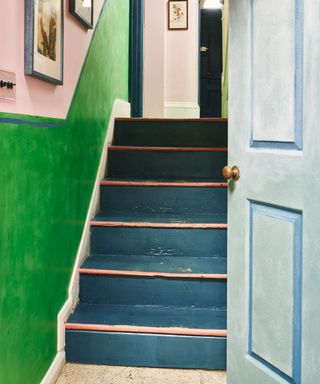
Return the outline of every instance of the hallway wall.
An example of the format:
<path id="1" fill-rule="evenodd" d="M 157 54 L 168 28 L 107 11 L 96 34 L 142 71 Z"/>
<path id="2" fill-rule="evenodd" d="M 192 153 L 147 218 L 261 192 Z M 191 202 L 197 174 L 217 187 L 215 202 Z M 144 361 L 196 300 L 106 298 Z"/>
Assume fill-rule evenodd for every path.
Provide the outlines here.
<path id="1" fill-rule="evenodd" d="M 143 117 L 164 117 L 164 93 L 165 71 L 165 39 L 166 33 L 165 29 L 166 23 L 165 19 L 166 17 L 165 9 L 163 0 L 157 0 L 149 1 L 148 0 L 144 1 L 145 7 L 144 52 L 144 68 L 143 81 L 144 85 L 143 96 Z"/>
<path id="2" fill-rule="evenodd" d="M 97 28 L 72 102 L 66 119 L 22 115 L 23 105 L 17 102 L 16 109 L 20 114 L 4 113 L 4 106 L 0 103 L 0 161 L 2 165 L 0 172 L 0 255 L 0 323 L 1 337 L 0 360 L 0 383 L 13 384 L 35 384 L 40 382 L 56 354 L 57 336 L 57 315 L 67 296 L 67 291 L 93 188 L 111 110 L 115 99 L 128 100 L 129 0 L 107 0 Z M 59 104 L 57 95 L 65 87 L 54 87 L 41 82 L 40 87 L 45 94 L 43 102 L 47 107 L 44 111 L 41 104 L 33 105 L 29 112 L 35 111 L 53 116 L 61 116 L 49 107 L 50 102 Z M 5 4 L 7 23 L 17 26 L 16 13 L 18 1 L 0 2 Z M 26 100 L 41 97 L 34 85 L 35 79 L 25 79 Z M 79 72 L 77 59 L 73 60 L 69 57 L 65 62 L 65 70 Z M 23 69 L 17 64 L 18 78 L 24 79 Z M 60 102 L 65 106 L 67 98 L 66 93 Z M 20 41 L 16 35 L 12 40 L 21 46 Z M 5 62 L 1 54 L 0 67 Z M 83 37 L 80 30 L 79 39 Z"/>
<path id="3" fill-rule="evenodd" d="M 166 51 L 165 70 L 165 117 L 199 117 L 198 92 L 199 74 L 198 70 L 199 52 L 199 7 L 198 0 L 189 0 L 189 25 L 187 31 L 166 31 L 166 42 L 165 47 Z M 166 24 L 168 28 L 167 17 L 166 19 Z"/>
<path id="4" fill-rule="evenodd" d="M 17 75 L 16 87 L 17 99 L 15 103 L 11 103 L 0 101 L 0 111 L 5 112 L 62 118 L 66 117 L 82 67 L 84 59 L 86 55 L 94 32 L 85 28 L 65 9 L 64 28 L 64 82 L 63 86 L 58 86 L 24 75 L 24 7 L 21 0 L 0 1 L 0 14 L 6 16 L 2 18 L 0 25 L 0 44 L 2 52 L 0 60 L 0 70 L 15 72 Z M 104 0 L 95 0 L 94 7 L 94 23 L 98 20 Z M 68 8 L 68 2 L 65 2 L 65 8 Z M 73 65 L 66 65 L 72 61 Z"/>
<path id="5" fill-rule="evenodd" d="M 198 79 L 199 35 L 198 0 L 188 0 L 189 12 L 189 25 L 188 30 L 174 31 L 168 30 L 168 0 L 154 0 L 145 2 L 145 39 L 144 62 L 144 117 L 199 117 L 198 92 Z"/>

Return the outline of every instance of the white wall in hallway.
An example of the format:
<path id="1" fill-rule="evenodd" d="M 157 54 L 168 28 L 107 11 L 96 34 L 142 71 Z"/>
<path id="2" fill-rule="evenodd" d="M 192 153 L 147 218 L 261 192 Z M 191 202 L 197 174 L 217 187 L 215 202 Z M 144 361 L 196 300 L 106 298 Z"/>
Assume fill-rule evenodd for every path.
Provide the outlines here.
<path id="1" fill-rule="evenodd" d="M 165 11 L 165 0 L 145 0 L 145 15 L 144 44 L 144 64 L 143 111 L 144 117 L 158 117 L 160 118 L 164 116 L 164 105 L 165 51 L 165 34 L 166 30 Z"/>
<path id="2" fill-rule="evenodd" d="M 165 68 L 165 109 L 167 117 L 176 117 L 171 115 L 175 113 L 181 115 L 181 117 L 199 117 L 198 94 L 198 75 L 199 29 L 199 7 L 198 0 L 189 0 L 189 26 L 187 31 L 169 31 L 166 27 L 166 45 L 165 49 L 166 53 Z"/>
<path id="3" fill-rule="evenodd" d="M 145 3 L 145 37 L 144 60 L 144 117 L 199 117 L 198 92 L 198 61 L 199 37 L 198 0 L 189 0 L 189 26 L 188 30 L 178 31 L 169 31 L 167 18 L 168 8 L 168 4 L 167 0 L 147 0 Z"/>

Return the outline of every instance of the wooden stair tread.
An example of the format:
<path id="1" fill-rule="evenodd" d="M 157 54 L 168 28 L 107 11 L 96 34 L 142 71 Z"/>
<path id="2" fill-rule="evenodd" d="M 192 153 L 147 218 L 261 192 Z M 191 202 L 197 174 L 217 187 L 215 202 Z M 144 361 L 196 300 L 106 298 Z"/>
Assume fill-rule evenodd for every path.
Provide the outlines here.
<path id="1" fill-rule="evenodd" d="M 156 275 L 158 273 L 178 275 L 212 275 L 216 274 L 225 275 L 227 271 L 227 261 L 225 257 L 201 257 L 179 256 L 151 256 L 129 255 L 91 255 L 81 266 L 80 271 L 87 270 L 118 271 L 145 272 Z"/>
<path id="2" fill-rule="evenodd" d="M 73 315 L 69 319 L 66 325 L 66 329 L 101 331 L 128 332 L 175 334 L 180 334 L 204 336 L 225 336 L 226 330 L 226 308 L 204 308 L 163 306 L 149 305 L 142 306 L 140 305 L 101 305 L 80 303 Z"/>
<path id="3" fill-rule="evenodd" d="M 180 122 L 228 122 L 228 118 L 221 118 L 217 117 L 207 118 L 135 118 L 129 117 L 131 118 L 123 117 L 119 117 L 114 120 L 117 122 L 147 122 L 145 123 L 152 122 L 175 122 L 173 123 Z"/>
<path id="4" fill-rule="evenodd" d="M 167 213 L 159 214 L 161 213 L 154 214 L 144 213 L 146 214 L 140 213 L 124 214 L 118 213 L 120 214 L 107 215 L 98 215 L 93 218 L 91 222 L 94 223 L 112 222 L 127 223 L 135 223 L 140 224 L 146 223 L 163 224 L 184 225 L 192 227 L 193 225 L 195 226 L 199 224 L 204 225 L 217 224 L 221 224 L 225 225 L 227 222 L 227 214 L 203 214 L 195 216 L 180 215 Z"/>
<path id="5" fill-rule="evenodd" d="M 165 180 L 141 180 L 119 179 L 106 178 L 100 181 L 100 186 L 138 186 L 161 187 L 197 187 L 201 188 L 205 187 L 220 188 L 228 188 L 228 182 L 204 181 L 178 181 L 180 180 L 175 181 Z"/>
<path id="6" fill-rule="evenodd" d="M 177 368 L 226 369 L 227 245 L 227 184 L 222 177 L 221 170 L 228 162 L 227 119 L 134 119 L 120 118 L 115 120 L 115 127 L 112 145 L 108 147 L 106 178 L 100 181 L 100 211 L 91 221 L 91 254 L 80 267 L 79 303 L 75 311 L 69 318 L 66 325 L 66 361 L 90 364 L 121 365 Z"/>
<path id="7" fill-rule="evenodd" d="M 113 145 L 108 147 L 108 150 L 115 151 L 147 151 L 158 152 L 156 151 L 165 152 L 220 152 L 226 152 L 229 150 L 225 147 L 194 147 L 190 146 L 186 147 L 181 147 L 159 146 L 135 146 Z"/>

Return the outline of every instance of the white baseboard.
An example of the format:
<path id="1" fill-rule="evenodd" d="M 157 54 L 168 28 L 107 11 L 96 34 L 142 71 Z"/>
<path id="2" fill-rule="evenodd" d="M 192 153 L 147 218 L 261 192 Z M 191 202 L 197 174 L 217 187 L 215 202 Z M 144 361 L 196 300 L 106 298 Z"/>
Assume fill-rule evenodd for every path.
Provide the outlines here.
<path id="1" fill-rule="evenodd" d="M 197 103 L 187 102 L 165 102 L 164 110 L 164 117 L 167 118 L 199 118 L 200 116 L 200 109 L 198 104 Z"/>
<path id="2" fill-rule="evenodd" d="M 57 380 L 62 369 L 65 363 L 65 353 L 66 352 L 62 351 L 58 352 L 55 358 L 45 376 L 42 380 L 40 384 L 54 384 Z"/>
<path id="3" fill-rule="evenodd" d="M 116 117 L 130 117 L 130 103 L 117 99 L 114 103 L 108 125 L 108 128 L 98 169 L 93 192 L 89 207 L 83 232 L 77 254 L 68 290 L 68 298 L 61 309 L 58 315 L 57 335 L 57 354 L 46 375 L 41 384 L 54 384 L 65 362 L 65 324 L 68 318 L 75 308 L 79 299 L 79 275 L 78 271 L 85 258 L 89 255 L 90 249 L 90 220 L 99 211 L 100 181 L 105 176 L 107 157 L 107 151 L 108 147 L 112 142 L 114 130 L 114 122 Z"/>

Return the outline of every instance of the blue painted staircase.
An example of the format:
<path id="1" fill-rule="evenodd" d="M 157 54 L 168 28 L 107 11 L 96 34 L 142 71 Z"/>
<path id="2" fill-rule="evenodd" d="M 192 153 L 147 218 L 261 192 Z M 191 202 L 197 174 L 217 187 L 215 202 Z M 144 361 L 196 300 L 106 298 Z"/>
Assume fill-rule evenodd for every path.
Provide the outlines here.
<path id="1" fill-rule="evenodd" d="M 226 355 L 227 223 L 227 184 L 222 181 L 221 170 L 227 163 L 227 121 L 222 119 L 167 120 L 163 119 L 116 119 L 114 141 L 108 152 L 108 177 L 101 181 L 100 212 L 91 222 L 91 253 L 80 269 L 80 303 L 66 324 L 66 356 L 68 362 L 95 364 L 181 368 L 226 369 Z"/>

